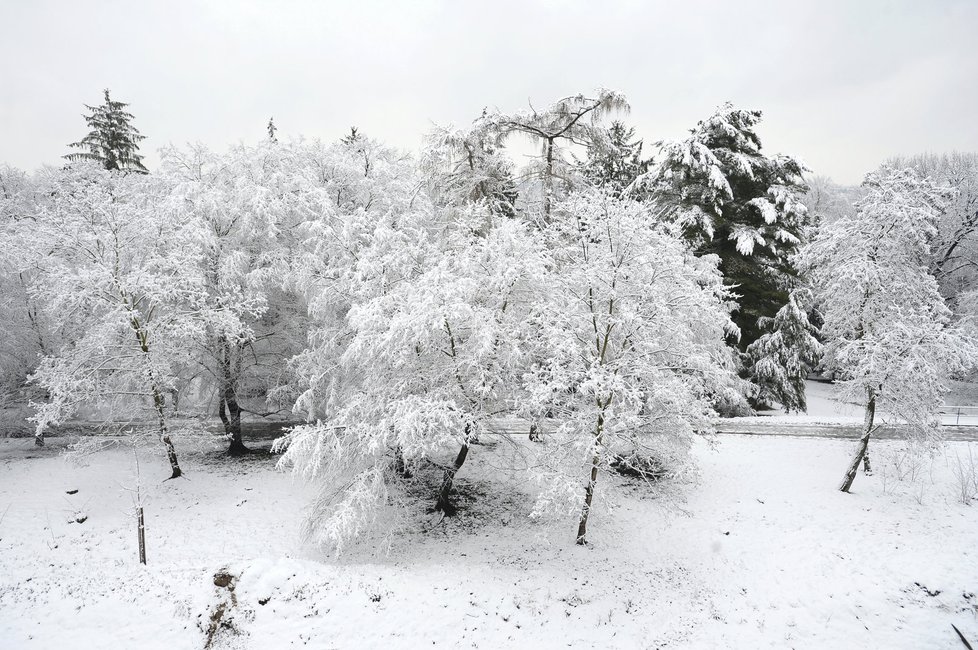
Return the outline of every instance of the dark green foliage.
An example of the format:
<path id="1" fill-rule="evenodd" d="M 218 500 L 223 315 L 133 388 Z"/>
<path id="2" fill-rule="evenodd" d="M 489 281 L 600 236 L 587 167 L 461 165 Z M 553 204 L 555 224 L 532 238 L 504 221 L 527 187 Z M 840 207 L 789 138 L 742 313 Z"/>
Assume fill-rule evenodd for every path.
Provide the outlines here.
<path id="1" fill-rule="evenodd" d="M 790 258 L 801 244 L 806 226 L 806 209 L 798 198 L 806 189 L 802 176 L 805 168 L 793 157 L 777 155 L 770 157 L 763 154 L 755 128 L 761 117 L 761 112 L 736 109 L 726 103 L 709 119 L 699 123 L 686 141 L 662 144 L 662 157 L 654 177 L 653 191 L 671 210 L 674 219 L 682 225 L 687 236 L 702 254 L 717 254 L 720 259 L 720 268 L 728 285 L 740 296 L 734 321 L 741 329 L 741 349 L 745 348 L 763 334 L 758 324 L 759 318 L 771 318 L 786 302 L 797 275 Z"/>
<path id="2" fill-rule="evenodd" d="M 767 331 L 747 347 L 747 355 L 749 376 L 759 389 L 755 399 L 759 404 L 770 405 L 777 402 L 787 411 L 803 412 L 807 410 L 805 395 L 805 379 L 821 358 L 822 346 L 815 336 L 817 331 L 807 316 L 814 300 L 809 289 L 796 289 L 790 295 L 787 303 L 777 313 L 774 318 L 761 318 L 759 325 Z"/>
<path id="3" fill-rule="evenodd" d="M 588 146 L 586 159 L 579 164 L 580 173 L 590 185 L 607 188 L 619 195 L 649 169 L 652 160 L 642 158 L 643 141 L 636 138 L 634 128 L 626 127 L 621 121 L 614 121 L 601 138 L 595 138 Z"/>
<path id="4" fill-rule="evenodd" d="M 88 160 L 97 162 L 108 170 L 117 170 L 131 172 L 148 173 L 138 152 L 138 142 L 145 139 L 131 123 L 133 116 L 125 110 L 129 104 L 112 100 L 108 88 L 104 92 L 104 104 L 97 106 L 85 106 L 92 113 L 84 117 L 91 131 L 79 142 L 71 143 L 69 147 L 84 150 L 80 153 L 73 153 L 63 156 L 70 161 Z"/>

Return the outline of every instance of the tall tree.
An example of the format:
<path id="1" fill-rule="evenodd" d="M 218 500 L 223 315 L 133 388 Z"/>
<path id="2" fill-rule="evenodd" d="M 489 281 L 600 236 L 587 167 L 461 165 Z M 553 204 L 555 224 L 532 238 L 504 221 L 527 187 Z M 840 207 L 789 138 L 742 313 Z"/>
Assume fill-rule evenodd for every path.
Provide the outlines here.
<path id="1" fill-rule="evenodd" d="M 245 398 L 249 393 L 264 396 L 281 388 L 284 360 L 302 350 L 297 340 L 304 339 L 304 332 L 296 332 L 303 322 L 295 293 L 283 289 L 283 279 L 294 252 L 295 230 L 309 216 L 331 208 L 327 195 L 304 166 L 300 150 L 268 140 L 254 147 L 238 146 L 219 156 L 199 146 L 188 151 L 164 150 L 159 177 L 166 186 L 186 249 L 193 252 L 194 263 L 185 271 L 200 278 L 202 290 L 195 295 L 194 315 L 206 336 L 196 342 L 200 366 L 216 390 L 218 414 L 226 431 L 231 456 L 247 453 L 242 431 L 242 414 L 249 410 Z M 249 409 L 257 414 L 277 410 L 266 405 Z"/>
<path id="2" fill-rule="evenodd" d="M 27 378 L 37 367 L 40 356 L 46 354 L 54 336 L 40 306 L 29 290 L 33 282 L 38 259 L 44 255 L 31 244 L 36 241 L 37 202 L 50 200 L 50 195 L 41 179 L 49 175 L 45 173 L 29 175 L 19 170 L 0 165 L 0 322 L 4 322 L 4 336 L 0 338 L 0 393 L 5 393 L 11 401 L 17 401 L 26 385 Z"/>
<path id="3" fill-rule="evenodd" d="M 587 147 L 587 157 L 578 166 L 583 177 L 593 186 L 605 188 L 619 195 L 650 169 L 651 160 L 642 158 L 643 141 L 636 138 L 635 130 L 616 120 L 605 130 L 595 130 L 595 136 Z"/>
<path id="4" fill-rule="evenodd" d="M 539 447 L 540 483 L 545 486 L 537 511 L 554 506 L 565 511 L 568 504 L 577 509 L 577 543 L 585 544 L 599 476 L 624 452 L 654 458 L 678 475 L 689 466 L 688 450 L 695 432 L 709 430 L 712 411 L 708 398 L 724 391 L 732 379 L 733 357 L 725 342 L 725 325 L 730 325 L 725 291 L 713 257 L 695 257 L 681 238 L 662 225 L 650 225 L 649 205 L 617 199 L 596 189 L 574 194 L 555 205 L 557 216 L 545 231 L 554 260 L 541 283 L 548 288 L 547 297 L 534 306 L 535 317 L 527 320 L 536 331 L 526 339 L 536 342 L 536 366 L 525 378 L 528 392 L 527 415 L 552 411 L 555 428 Z"/>
<path id="5" fill-rule="evenodd" d="M 978 364 L 978 343 L 950 324 L 950 313 L 927 266 L 941 211 L 949 198 L 949 192 L 911 171 L 884 167 L 865 178 L 866 196 L 857 203 L 857 214 L 824 225 L 815 241 L 803 251 L 802 262 L 814 281 L 824 322 L 822 333 L 826 340 L 824 364 L 837 375 L 844 399 L 864 405 L 864 423 L 859 445 L 839 488 L 848 493 L 861 462 L 869 469 L 868 444 L 877 427 L 877 412 L 886 412 L 902 421 L 912 438 L 926 441 L 940 438 L 939 410 L 950 377 Z"/>
<path id="6" fill-rule="evenodd" d="M 438 129 L 429 135 L 421 162 L 435 201 L 446 206 L 460 206 L 475 202 L 484 202 L 493 213 L 509 217 L 516 217 L 518 192 L 513 172 L 513 164 L 498 139 L 494 123 L 484 114 L 467 129 L 454 130 L 446 128 Z"/>
<path id="7" fill-rule="evenodd" d="M 937 183 L 948 186 L 955 190 L 954 196 L 944 206 L 937 224 L 938 231 L 931 246 L 929 269 L 938 281 L 942 293 L 957 316 L 966 316 L 961 298 L 978 287 L 978 153 L 953 153 L 939 155 L 931 154 L 893 160 L 889 164 L 896 167 L 910 167 Z"/>
<path id="8" fill-rule="evenodd" d="M 769 156 L 762 152 L 756 126 L 761 118 L 761 112 L 737 109 L 727 102 L 713 116 L 699 123 L 684 141 L 661 143 L 657 167 L 649 176 L 658 200 L 671 209 L 672 216 L 701 253 L 718 255 L 725 280 L 738 296 L 734 321 L 741 330 L 741 350 L 763 334 L 757 319 L 772 316 L 786 303 L 796 272 L 790 258 L 802 242 L 807 210 L 799 198 L 805 187 L 802 177 L 805 167 L 793 157 L 781 155 Z"/>
<path id="9" fill-rule="evenodd" d="M 90 165 L 79 165 L 60 171 L 53 201 L 42 204 L 36 227 L 36 244 L 46 252 L 32 289 L 52 323 L 74 322 L 81 330 L 80 337 L 58 344 L 42 362 L 34 377 L 50 397 L 39 406 L 35 417 L 39 434 L 49 424 L 62 422 L 82 407 L 106 407 L 110 417 L 147 407 L 157 422 L 157 433 L 169 458 L 172 479 L 182 474 L 172 440 L 165 397 L 174 380 L 174 368 L 186 353 L 186 338 L 193 323 L 184 318 L 189 297 L 198 292 L 189 252 L 172 239 L 171 214 L 158 208 L 162 202 L 147 178 L 114 174 Z"/>
<path id="10" fill-rule="evenodd" d="M 128 104 L 110 99 L 110 90 L 104 89 L 104 103 L 97 106 L 85 105 L 91 114 L 83 116 L 91 130 L 81 141 L 69 144 L 69 147 L 84 150 L 79 153 L 71 153 L 63 156 L 70 161 L 88 160 L 97 162 L 107 170 L 115 170 L 148 173 L 142 162 L 142 156 L 138 154 L 139 144 L 144 138 L 131 123 L 133 115 L 125 110 Z"/>
<path id="11" fill-rule="evenodd" d="M 757 401 L 762 404 L 778 403 L 787 411 L 807 411 L 804 382 L 821 357 L 822 346 L 816 337 L 817 330 L 809 321 L 808 313 L 812 306 L 812 295 L 810 289 L 794 289 L 789 296 L 788 303 L 772 318 L 761 318 L 759 324 L 766 332 L 748 346 L 746 352 L 749 363 L 748 373 L 750 378 L 758 388 Z"/>
<path id="12" fill-rule="evenodd" d="M 613 112 L 628 112 L 629 106 L 623 95 L 611 90 L 601 89 L 593 98 L 582 94 L 563 98 L 541 111 L 534 109 L 509 114 L 489 113 L 485 116 L 486 121 L 493 126 L 499 145 L 515 134 L 521 134 L 536 141 L 541 149 L 541 153 L 530 173 L 531 178 L 539 182 L 542 195 L 542 212 L 545 221 L 550 219 L 554 202 L 574 187 L 574 170 L 564 154 L 564 149 L 573 145 L 588 147 L 603 133 L 601 123 L 603 118 Z"/>

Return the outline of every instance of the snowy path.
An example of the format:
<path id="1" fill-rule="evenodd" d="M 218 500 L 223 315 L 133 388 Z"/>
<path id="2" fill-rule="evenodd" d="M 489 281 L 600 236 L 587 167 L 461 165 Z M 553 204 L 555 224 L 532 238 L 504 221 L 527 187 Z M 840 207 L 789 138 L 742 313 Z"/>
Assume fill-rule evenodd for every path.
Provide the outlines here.
<path id="1" fill-rule="evenodd" d="M 756 418 L 732 418 L 719 421 L 716 427 L 718 434 L 730 434 L 807 437 L 843 439 L 858 439 L 861 433 L 860 425 L 810 423 L 800 422 L 796 424 L 780 422 L 772 423 L 758 422 Z M 945 425 L 942 430 L 946 441 L 978 442 L 978 426 L 962 426 Z M 883 426 L 872 435 L 876 440 L 901 440 L 906 437 L 897 427 Z"/>

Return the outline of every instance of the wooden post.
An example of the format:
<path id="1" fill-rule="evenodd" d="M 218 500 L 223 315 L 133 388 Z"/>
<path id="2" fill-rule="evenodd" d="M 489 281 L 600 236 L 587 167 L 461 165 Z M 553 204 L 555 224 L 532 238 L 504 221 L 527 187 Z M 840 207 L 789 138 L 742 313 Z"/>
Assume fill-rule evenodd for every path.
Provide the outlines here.
<path id="1" fill-rule="evenodd" d="M 138 533 L 138 540 L 139 560 L 141 564 L 146 565 L 145 542 L 145 532 L 143 507 L 139 506 L 137 509 Z"/>

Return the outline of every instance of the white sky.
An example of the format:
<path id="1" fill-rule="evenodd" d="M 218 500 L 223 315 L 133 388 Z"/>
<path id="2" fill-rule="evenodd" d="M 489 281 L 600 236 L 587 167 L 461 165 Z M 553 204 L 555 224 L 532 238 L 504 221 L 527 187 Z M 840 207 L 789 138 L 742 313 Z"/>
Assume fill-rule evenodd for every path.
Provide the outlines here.
<path id="1" fill-rule="evenodd" d="M 851 184 L 889 155 L 978 148 L 978 0 L 878 1 L 856 0 L 629 2 L 420 0 L 336 2 L 254 1 L 199 2 L 131 0 L 0 0 L 0 161 L 24 168 L 59 163 L 67 144 L 84 136 L 83 105 L 100 103 L 102 88 L 110 88 L 115 99 L 129 102 L 137 127 L 147 138 L 141 147 L 152 170 L 158 146 L 199 141 L 216 148 L 264 137 L 267 120 L 273 115 L 283 137 L 298 135 L 334 140 L 356 124 L 364 134 L 413 150 L 433 123 L 467 124 L 487 105 L 512 110 L 605 86 L 625 93 L 633 107 L 627 120 L 647 142 L 680 136 L 725 100 L 764 111 L 764 150 L 800 156 L 817 173 Z"/>

